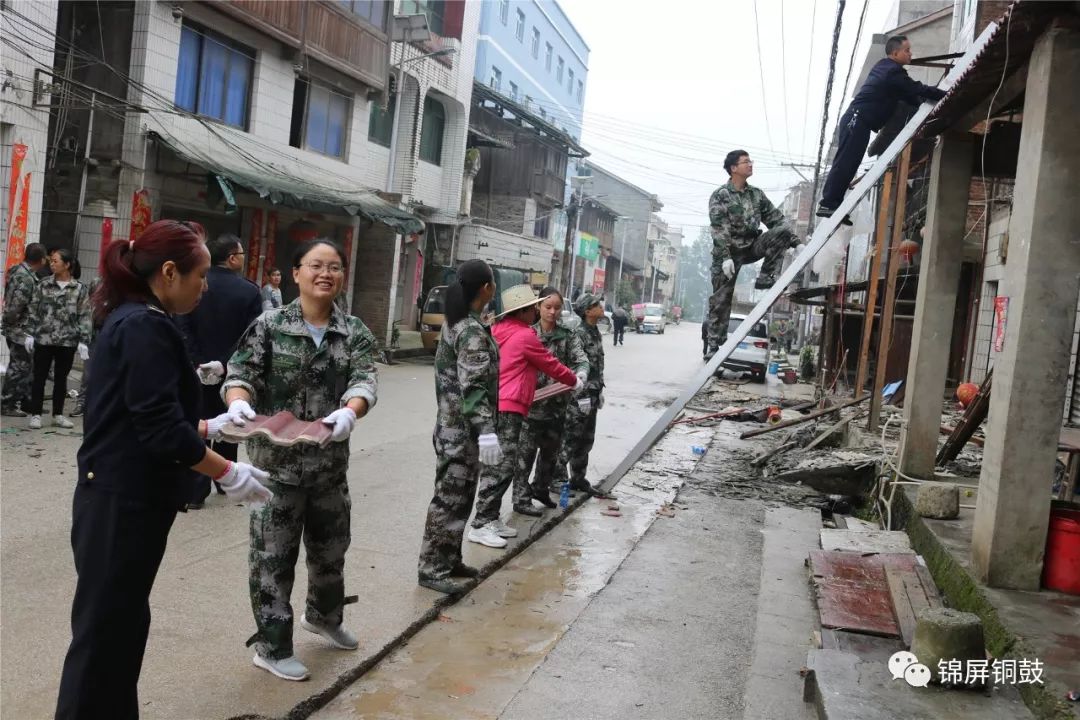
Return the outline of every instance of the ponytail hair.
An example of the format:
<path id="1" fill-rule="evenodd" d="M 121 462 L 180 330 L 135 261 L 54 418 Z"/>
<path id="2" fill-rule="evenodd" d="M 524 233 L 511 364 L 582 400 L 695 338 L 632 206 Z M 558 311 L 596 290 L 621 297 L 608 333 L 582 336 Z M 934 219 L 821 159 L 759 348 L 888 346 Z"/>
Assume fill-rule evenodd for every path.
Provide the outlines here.
<path id="1" fill-rule="evenodd" d="M 59 255 L 62 262 L 68 265 L 71 276 L 74 280 L 79 280 L 81 276 L 81 265 L 78 259 L 70 249 L 64 248 L 56 248 L 50 252 Z"/>
<path id="2" fill-rule="evenodd" d="M 451 328 L 468 316 L 470 306 L 483 286 L 494 281 L 492 270 L 484 261 L 477 259 L 465 261 L 458 269 L 455 281 L 449 285 L 444 303 L 446 323 Z"/>
<path id="3" fill-rule="evenodd" d="M 145 302 L 154 297 L 148 281 L 168 261 L 174 262 L 182 275 L 189 272 L 197 265 L 205 250 L 205 231 L 199 223 L 171 220 L 162 220 L 152 223 L 135 241 L 116 239 L 109 244 L 102 255 L 99 271 L 100 284 L 91 299 L 95 322 L 102 323 L 110 312 L 126 302 Z"/>

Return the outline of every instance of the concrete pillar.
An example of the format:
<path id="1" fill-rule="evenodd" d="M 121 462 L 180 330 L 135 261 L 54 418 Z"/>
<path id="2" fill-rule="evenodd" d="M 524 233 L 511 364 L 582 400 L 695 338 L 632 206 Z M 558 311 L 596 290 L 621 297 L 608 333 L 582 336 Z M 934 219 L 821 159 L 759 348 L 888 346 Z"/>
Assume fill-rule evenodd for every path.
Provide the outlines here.
<path id="1" fill-rule="evenodd" d="M 906 384 L 904 411 L 905 423 L 901 439 L 900 470 L 906 474 L 923 479 L 932 479 L 934 470 L 954 318 L 954 309 L 961 264 L 963 239 L 968 208 L 968 194 L 972 170 L 973 139 L 969 134 L 949 133 L 942 136 L 934 152 L 928 196 L 927 219 L 921 252 L 920 271 Z"/>
<path id="2" fill-rule="evenodd" d="M 990 586 L 1026 590 L 1039 589 L 1050 507 L 1050 488 L 1061 421 L 1080 273 L 1080 205 L 1075 194 L 1080 171 L 1080 135 L 1073 124 L 1062 119 L 1080 117 L 1080 31 L 1054 27 L 1036 41 L 1028 69 L 1007 265 L 999 293 L 1009 298 L 1004 347 L 995 360 L 993 385 L 973 536 L 972 561 L 978 576 Z"/>

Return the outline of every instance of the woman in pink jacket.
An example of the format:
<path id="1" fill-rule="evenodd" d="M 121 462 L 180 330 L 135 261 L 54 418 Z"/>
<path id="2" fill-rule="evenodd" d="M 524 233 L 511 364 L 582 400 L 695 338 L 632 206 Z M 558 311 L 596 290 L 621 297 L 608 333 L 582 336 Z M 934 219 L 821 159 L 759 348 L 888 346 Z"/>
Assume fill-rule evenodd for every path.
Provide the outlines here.
<path id="1" fill-rule="evenodd" d="M 491 332 L 499 347 L 499 382 L 497 428 L 498 443 L 503 452 L 502 462 L 494 466 L 483 466 L 479 480 L 475 517 L 467 537 L 471 541 L 497 548 L 506 546 L 504 538 L 517 536 L 517 531 L 501 521 L 499 516 L 503 497 L 510 484 L 514 485 L 513 502 L 515 512 L 538 517 L 543 512 L 532 505 L 526 477 L 519 469 L 518 449 L 524 422 L 534 399 L 539 371 L 559 382 L 578 389 L 585 381 L 556 359 L 541 343 L 532 327 L 537 318 L 536 306 L 540 302 L 529 285 L 518 285 L 502 292 L 503 311 Z"/>

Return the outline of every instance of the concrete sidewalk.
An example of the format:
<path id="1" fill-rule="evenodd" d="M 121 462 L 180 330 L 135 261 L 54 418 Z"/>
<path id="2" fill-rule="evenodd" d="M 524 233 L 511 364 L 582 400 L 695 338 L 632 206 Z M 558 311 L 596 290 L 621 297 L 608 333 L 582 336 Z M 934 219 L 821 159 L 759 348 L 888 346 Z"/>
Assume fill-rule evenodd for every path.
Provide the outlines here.
<path id="1" fill-rule="evenodd" d="M 416 561 L 435 470 L 431 439 L 435 408 L 431 365 L 407 363 L 380 368 L 380 403 L 354 432 L 349 480 L 353 504 L 353 541 L 346 561 L 346 592 L 359 595 L 359 603 L 346 608 L 346 623 L 360 634 L 361 649 L 351 653 L 329 649 L 321 639 L 297 628 L 296 651 L 313 672 L 311 682 L 287 683 L 253 667 L 244 641 L 254 631 L 247 589 L 247 520 L 243 509 L 214 496 L 205 509 L 178 516 L 151 600 L 153 619 L 140 685 L 142 717 L 194 720 L 243 716 L 284 717 L 311 698 L 356 675 L 431 616 L 442 596 L 416 586 Z M 52 717 L 62 658 L 70 638 L 69 615 L 75 580 L 68 537 L 75 454 L 81 438 L 78 426 L 75 431 L 24 431 L 25 420 L 3 418 L 0 497 L 2 584 L 0 588 L 0 642 L 6 650 L 0 666 L 0 700 L 5 716 L 33 719 Z M 626 347 L 607 348 L 607 405 L 601 413 L 590 477 L 595 483 L 613 468 L 700 366 L 697 326 L 683 325 L 662 336 L 628 337 Z M 495 560 L 503 553 L 466 542 L 465 561 L 479 566 Z M 298 562 L 293 607 L 302 608 L 306 584 L 304 560 Z M 548 516 L 526 524 L 516 515 L 509 521 L 524 531 L 544 523 Z"/>

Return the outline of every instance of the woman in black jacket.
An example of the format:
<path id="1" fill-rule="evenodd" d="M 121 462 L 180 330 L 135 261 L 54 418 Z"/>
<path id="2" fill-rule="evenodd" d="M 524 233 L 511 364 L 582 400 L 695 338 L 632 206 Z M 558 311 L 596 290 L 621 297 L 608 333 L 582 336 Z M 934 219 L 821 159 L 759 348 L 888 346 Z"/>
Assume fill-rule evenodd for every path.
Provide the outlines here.
<path id="1" fill-rule="evenodd" d="M 230 462 L 206 447 L 204 440 L 219 434 L 226 422 L 244 422 L 227 414 L 199 421 L 200 385 L 172 315 L 192 311 L 204 291 L 209 259 L 201 226 L 164 219 L 149 226 L 136 241 L 116 240 L 109 245 L 101 262 L 101 284 L 93 299 L 95 314 L 103 323 L 89 368 L 90 377 L 85 410 L 85 437 L 78 453 L 78 480 L 74 495 L 71 538 L 78 580 L 72 610 L 72 640 L 63 667 L 56 718 L 131 720 L 138 717 L 137 685 L 150 624 L 149 596 L 175 514 L 188 500 L 192 470 L 209 475 L 222 485 L 231 499 L 257 502 L 270 496 L 261 483 L 267 473 L 244 463 Z"/>

